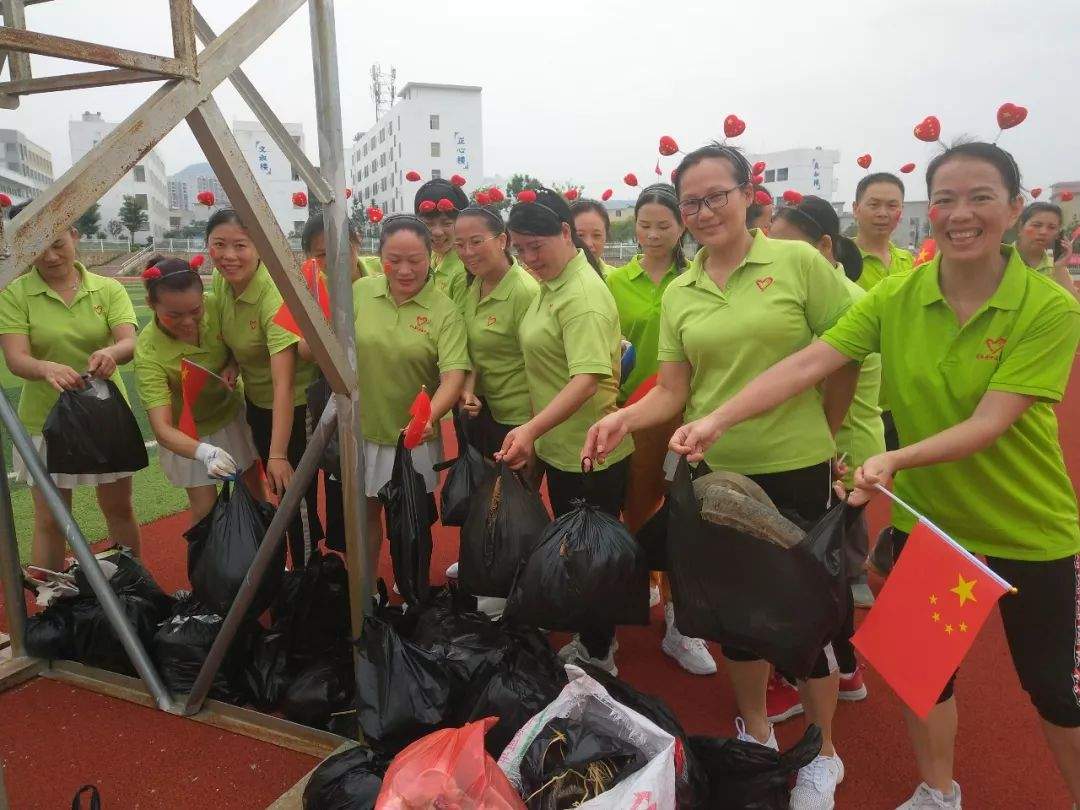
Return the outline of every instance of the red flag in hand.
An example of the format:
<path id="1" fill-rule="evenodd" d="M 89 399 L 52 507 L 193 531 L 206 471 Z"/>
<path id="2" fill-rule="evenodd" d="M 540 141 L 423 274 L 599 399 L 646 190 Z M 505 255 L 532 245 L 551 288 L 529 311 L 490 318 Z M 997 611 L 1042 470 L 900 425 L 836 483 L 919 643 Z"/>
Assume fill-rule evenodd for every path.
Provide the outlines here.
<path id="1" fill-rule="evenodd" d="M 935 705 L 942 690 L 963 659 L 997 601 L 1010 588 L 979 561 L 964 552 L 921 520 L 910 534 L 898 561 L 877 598 L 875 605 L 853 638 L 854 645 L 912 710 L 924 719 Z"/>
<path id="2" fill-rule="evenodd" d="M 330 307 L 330 299 L 325 271 L 325 260 L 316 258 L 305 261 L 301 268 L 305 283 L 308 289 L 313 295 L 325 319 L 329 322 L 331 318 Z"/>
<path id="3" fill-rule="evenodd" d="M 934 259 L 937 252 L 936 241 L 932 238 L 927 238 L 922 244 L 919 251 L 914 260 L 914 266 L 918 266 Z"/>
<path id="4" fill-rule="evenodd" d="M 196 441 L 200 440 L 193 412 L 193 406 L 210 376 L 210 372 L 183 357 L 181 361 L 180 375 L 181 379 L 181 397 L 182 401 L 181 412 L 178 423 L 179 430 Z"/>
<path id="5" fill-rule="evenodd" d="M 640 400 L 657 385 L 658 374 L 654 374 L 641 382 L 638 387 L 634 390 L 625 402 L 624 408 L 634 404 Z"/>
<path id="6" fill-rule="evenodd" d="M 272 320 L 273 323 L 302 338 L 303 334 L 297 322 L 286 304 L 283 302 Z"/>
<path id="7" fill-rule="evenodd" d="M 406 428 L 404 444 L 407 449 L 413 449 L 420 444 L 426 427 L 431 418 L 431 401 L 425 387 L 423 386 L 410 407 L 410 413 L 411 419 Z"/>

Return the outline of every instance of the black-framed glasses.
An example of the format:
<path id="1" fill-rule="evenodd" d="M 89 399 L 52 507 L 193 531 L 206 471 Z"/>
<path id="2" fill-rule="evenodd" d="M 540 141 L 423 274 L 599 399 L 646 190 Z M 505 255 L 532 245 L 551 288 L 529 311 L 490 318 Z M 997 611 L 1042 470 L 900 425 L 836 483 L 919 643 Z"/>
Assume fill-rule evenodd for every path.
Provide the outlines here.
<path id="1" fill-rule="evenodd" d="M 730 194 L 739 190 L 740 186 L 715 192 L 703 198 L 690 198 L 682 200 L 677 204 L 681 214 L 685 217 L 697 215 L 700 211 L 703 204 L 710 210 L 716 211 L 727 205 Z"/>

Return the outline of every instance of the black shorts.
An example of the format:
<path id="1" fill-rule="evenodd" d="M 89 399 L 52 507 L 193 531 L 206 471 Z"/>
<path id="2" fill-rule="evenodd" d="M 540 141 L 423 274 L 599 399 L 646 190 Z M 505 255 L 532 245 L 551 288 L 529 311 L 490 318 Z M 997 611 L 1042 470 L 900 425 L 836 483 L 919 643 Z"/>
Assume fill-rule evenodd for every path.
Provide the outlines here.
<path id="1" fill-rule="evenodd" d="M 1040 716 L 1053 725 L 1069 728 L 1080 727 L 1080 554 L 1051 561 L 1021 561 L 987 556 L 987 565 L 1019 590 L 1016 594 L 1005 594 L 998 603 L 1011 657 L 1020 682 Z M 893 528 L 894 560 L 899 557 L 908 535 Z M 955 672 L 938 701 L 942 702 L 953 695 Z"/>

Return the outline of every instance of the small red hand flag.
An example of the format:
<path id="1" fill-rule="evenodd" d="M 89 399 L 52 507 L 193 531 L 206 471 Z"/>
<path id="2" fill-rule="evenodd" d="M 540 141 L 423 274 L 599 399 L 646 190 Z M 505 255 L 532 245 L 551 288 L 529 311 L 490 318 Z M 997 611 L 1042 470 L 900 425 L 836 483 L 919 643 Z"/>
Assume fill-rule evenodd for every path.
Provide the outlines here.
<path id="1" fill-rule="evenodd" d="M 183 357 L 180 370 L 182 407 L 178 423 L 179 430 L 197 442 L 200 438 L 193 412 L 194 405 L 211 374 L 209 371 Z"/>
<path id="2" fill-rule="evenodd" d="M 942 690 L 965 656 L 997 601 L 1010 587 L 981 562 L 921 520 L 910 534 L 897 563 L 876 600 L 875 605 L 853 638 L 854 645 L 908 706 L 921 718 L 925 718 L 935 705 Z"/>
<path id="3" fill-rule="evenodd" d="M 404 444 L 406 448 L 411 450 L 420 444 L 427 424 L 431 418 L 431 401 L 425 387 L 423 386 L 410 407 L 410 413 L 411 419 L 406 428 Z"/>
<path id="4" fill-rule="evenodd" d="M 640 400 L 650 391 L 656 386 L 658 375 L 654 374 L 641 382 L 638 387 L 634 390 L 626 401 L 624 407 L 627 407 L 634 404 Z"/>
<path id="5" fill-rule="evenodd" d="M 936 241 L 932 238 L 927 238 L 922 244 L 919 251 L 914 260 L 914 267 L 932 261 L 936 255 L 937 250 L 936 245 Z"/>

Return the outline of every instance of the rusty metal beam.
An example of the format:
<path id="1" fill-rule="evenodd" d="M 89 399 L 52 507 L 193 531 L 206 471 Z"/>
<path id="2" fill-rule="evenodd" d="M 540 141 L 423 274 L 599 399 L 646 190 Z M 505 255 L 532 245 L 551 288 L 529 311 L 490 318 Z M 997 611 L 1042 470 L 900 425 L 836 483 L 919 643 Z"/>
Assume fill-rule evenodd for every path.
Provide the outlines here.
<path id="1" fill-rule="evenodd" d="M 18 96 L 50 92 L 156 81 L 161 81 L 166 78 L 155 73 L 125 69 L 121 68 L 68 74 L 11 81 L 0 83 L 0 94 Z"/>
<path id="2" fill-rule="evenodd" d="M 316 167 L 312 165 L 302 150 L 248 78 L 242 69 L 236 69 L 229 78 L 234 87 L 276 144 L 283 152 L 293 168 L 308 187 L 317 200 L 324 205 L 330 203 L 335 197 L 335 193 Z M 205 45 L 212 43 L 216 37 L 211 27 L 196 8 L 194 12 L 195 32 Z"/>
<path id="3" fill-rule="evenodd" d="M 215 101 L 210 97 L 188 115 L 187 121 L 215 174 L 242 218 L 256 248 L 306 338 L 314 356 L 335 393 L 348 393 L 356 389 L 356 378 L 341 343 L 326 323 L 319 307 L 303 282 L 294 255 L 241 150 Z"/>
<path id="4" fill-rule="evenodd" d="M 0 7 L 3 11 L 5 27 L 17 31 L 24 31 L 26 27 L 24 8 L 24 0 L 2 0 Z M 31 68 L 28 54 L 17 52 L 13 50 L 9 57 L 12 80 L 22 80 L 31 78 Z"/>
<path id="5" fill-rule="evenodd" d="M 110 189 L 166 135 L 200 103 L 303 4 L 306 0 L 257 0 L 224 33 L 198 54 L 199 80 L 175 80 L 167 82 L 16 217 L 7 224 L 6 242 L 0 238 L 0 288 L 6 287 L 53 239 Z"/>
<path id="6" fill-rule="evenodd" d="M 178 60 L 183 63 L 190 74 L 194 74 L 197 70 L 196 46 L 193 17 L 194 11 L 192 0 L 170 0 L 170 14 L 174 56 Z"/>
<path id="7" fill-rule="evenodd" d="M 191 78 L 190 68 L 178 59 L 108 46 L 90 42 L 6 27 L 0 27 L 0 47 L 14 53 L 42 55 L 108 66 L 153 72 L 169 78 Z M 29 76 L 18 76 L 15 78 L 29 78 Z"/>

